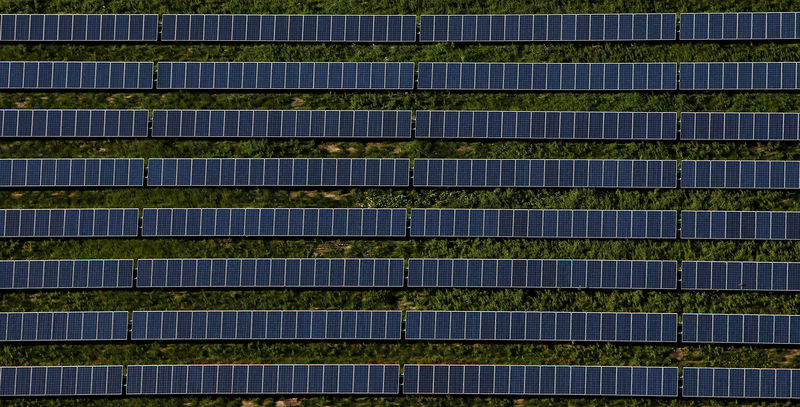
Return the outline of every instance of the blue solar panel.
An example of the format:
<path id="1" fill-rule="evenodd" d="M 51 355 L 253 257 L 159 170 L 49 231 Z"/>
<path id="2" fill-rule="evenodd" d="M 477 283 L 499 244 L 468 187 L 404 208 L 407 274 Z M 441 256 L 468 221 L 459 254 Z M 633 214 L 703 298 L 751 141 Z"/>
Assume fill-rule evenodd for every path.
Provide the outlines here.
<path id="1" fill-rule="evenodd" d="M 783 40 L 800 38 L 800 18 L 796 12 L 764 13 L 740 12 L 742 13 L 681 13 L 680 24 L 680 40 L 746 40 L 769 39 Z"/>
<path id="2" fill-rule="evenodd" d="M 795 399 L 800 398 L 800 369 L 770 369 L 740 368 L 708 368 L 684 367 L 683 374 L 682 397 L 731 398 L 786 399 Z"/>
<path id="3" fill-rule="evenodd" d="M 411 237 L 520 237 L 543 238 L 603 238 L 672 239 L 676 238 L 677 211 L 583 210 L 493 209 L 411 209 Z"/>
<path id="4" fill-rule="evenodd" d="M 677 68 L 676 63 L 490 63 L 435 62 L 419 62 L 417 89 L 438 90 L 494 90 L 591 91 L 624 90 L 675 90 L 677 82 Z"/>
<path id="5" fill-rule="evenodd" d="M 161 41 L 237 41 L 260 42 L 416 42 L 416 15 L 242 15 L 192 14 L 163 14 L 162 23 Z"/>
<path id="6" fill-rule="evenodd" d="M 748 344 L 800 344 L 800 315 L 771 315 L 749 314 L 698 314 L 684 313 L 682 317 L 682 342 L 687 343 L 713 343 L 718 344 L 725 343 Z"/>
<path id="7" fill-rule="evenodd" d="M 485 15 L 422 15 L 420 22 L 420 42 L 442 41 L 465 42 L 579 41 L 627 41 L 672 40 L 676 39 L 676 14 L 657 14 L 589 14 Z"/>
<path id="8" fill-rule="evenodd" d="M 715 239 L 762 240 L 795 240 L 800 239 L 800 212 L 734 211 L 681 211 L 681 239 Z"/>
<path id="9" fill-rule="evenodd" d="M 147 137 L 149 121 L 147 110 L 0 110 L 0 137 L 13 137 L 28 138 L 51 137 L 75 138 L 82 137 L 101 137 L 105 138 L 118 137 Z"/>
<path id="10" fill-rule="evenodd" d="M 314 90 L 339 89 L 360 90 L 403 89 L 410 90 L 414 88 L 414 62 L 158 62 L 157 89 L 297 89 Z"/>
<path id="11" fill-rule="evenodd" d="M 0 19 L 0 41 L 58 41 L 71 42 L 94 41 L 156 41 L 158 36 L 158 14 L 152 14 L 1 14 Z"/>
<path id="12" fill-rule="evenodd" d="M 468 138 L 491 139 L 529 139 L 533 140 L 552 139 L 623 140 L 674 140 L 677 136 L 677 114 L 670 112 L 592 112 L 522 111 L 436 111 L 418 110 L 416 113 L 415 138 Z"/>
<path id="13" fill-rule="evenodd" d="M 153 137 L 208 137 L 287 138 L 410 138 L 412 126 L 412 111 L 398 111 L 306 110 L 153 110 Z"/>
<path id="14" fill-rule="evenodd" d="M 0 159 L 0 187 L 22 188 L 29 187 L 80 187 L 143 186 L 144 170 L 144 159 L 136 159 L 117 158 L 109 159 L 79 159 Z"/>
<path id="15" fill-rule="evenodd" d="M 604 188 L 674 188 L 677 184 L 677 161 L 665 160 L 567 160 L 545 159 L 526 160 L 472 159 L 425 159 L 419 158 L 414 160 L 414 186 L 429 187 L 581 187 Z"/>
<path id="16" fill-rule="evenodd" d="M 627 396 L 678 397 L 678 368 L 664 367 L 590 366 L 488 365 L 408 365 L 404 366 L 403 383 L 403 394 L 534 395 L 607 396 Z"/>
<path id="17" fill-rule="evenodd" d="M 681 161 L 681 188 L 719 188 L 742 189 L 800 189 L 800 161 L 720 161 L 707 160 L 703 161 Z"/>
<path id="18" fill-rule="evenodd" d="M 130 365 L 127 370 L 126 395 L 215 394 L 376 394 L 399 395 L 399 365 L 328 365 L 157 365 Z"/>
<path id="19" fill-rule="evenodd" d="M 133 276 L 134 260 L 127 260 L 105 259 L 103 260 L 10 260 L 0 261 L 0 290 L 27 290 L 87 288 L 133 288 Z"/>
<path id="20" fill-rule="evenodd" d="M 772 262 L 734 262 L 684 261 L 681 265 L 681 290 L 726 290 L 749 291 L 800 291 L 800 263 Z"/>
<path id="21" fill-rule="evenodd" d="M 370 158 L 364 159 L 335 158 L 163 158 L 150 158 L 148 162 L 147 186 L 329 186 L 400 187 L 409 185 L 409 159 Z M 0 159 L 0 187 L 3 180 L 3 161 Z"/>
<path id="22" fill-rule="evenodd" d="M 140 259 L 138 263 L 136 287 L 317 287 L 346 287 L 350 288 L 365 287 L 404 287 L 404 259 L 323 259 L 319 258 L 225 259 Z"/>
<path id="23" fill-rule="evenodd" d="M 800 127 L 798 121 L 799 113 L 711 113 L 690 112 L 681 114 L 681 140 L 772 140 L 776 141 L 789 140 L 800 140 Z"/>
<path id="24" fill-rule="evenodd" d="M 6 397 L 63 396 L 89 396 L 122 395 L 123 366 L 9 366 L 0 368 L 0 396 Z"/>
<path id="25" fill-rule="evenodd" d="M 677 289 L 677 261 L 625 260 L 584 260 L 482 259 L 413 259 L 409 260 L 408 275 L 408 287 L 440 287 L 523 288 L 577 288 L 600 289 Z"/>
<path id="26" fill-rule="evenodd" d="M 25 237 L 136 237 L 138 233 L 138 209 L 0 209 L 0 237 L 6 238 Z"/>
<path id="27" fill-rule="evenodd" d="M 153 89 L 153 62 L 53 62 L 35 61 L 31 62 L 15 61 L 0 61 L 0 89 L 84 89 L 88 90 L 107 89 Z"/>
<path id="28" fill-rule="evenodd" d="M 0 313 L 0 342 L 20 342 L 93 341 L 108 341 L 112 340 L 123 341 L 127 340 L 128 315 L 126 311 L 117 312 L 105 311 L 97 312 L 8 312 Z"/>
<path id="29" fill-rule="evenodd" d="M 704 62 L 700 63 L 680 63 L 680 90 L 765 90 L 800 89 L 800 84 L 797 79 L 800 68 L 800 64 L 793 62 Z"/>
<path id="30" fill-rule="evenodd" d="M 399 237 L 406 237 L 406 210 L 393 208 L 380 209 L 346 208 L 325 209 L 275 208 L 147 208 L 143 209 L 142 227 L 142 236 L 148 237 L 155 236 L 285 236 L 300 237 L 304 236 Z"/>

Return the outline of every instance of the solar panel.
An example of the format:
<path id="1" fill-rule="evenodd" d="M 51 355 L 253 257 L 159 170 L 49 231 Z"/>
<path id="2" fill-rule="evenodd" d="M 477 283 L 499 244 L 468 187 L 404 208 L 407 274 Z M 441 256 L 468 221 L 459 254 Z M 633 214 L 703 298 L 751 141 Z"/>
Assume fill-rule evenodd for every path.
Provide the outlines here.
<path id="1" fill-rule="evenodd" d="M 132 288 L 134 261 L 122 259 L 105 259 L 101 260 L 0 260 L 0 290 L 27 290 L 89 288 Z"/>
<path id="2" fill-rule="evenodd" d="M 422 15 L 420 22 L 420 42 L 436 41 L 469 42 L 511 42 L 534 41 L 540 42 L 561 41 L 627 41 L 672 40 L 676 39 L 676 14 L 672 13 L 654 14 L 578 14 L 496 15 Z"/>
<path id="3" fill-rule="evenodd" d="M 138 236 L 138 209 L 134 208 L 124 209 L 0 209 L 0 238 L 31 237 L 41 238 L 48 237 L 134 237 Z"/>
<path id="4" fill-rule="evenodd" d="M 410 138 L 412 126 L 412 111 L 402 110 L 393 111 L 316 110 L 154 110 L 153 114 L 152 133 L 153 137 L 229 137 L 272 138 Z"/>
<path id="5" fill-rule="evenodd" d="M 406 210 L 393 208 L 380 209 L 346 208 L 323 209 L 285 208 L 144 208 L 142 220 L 142 236 L 148 237 L 157 236 L 286 236 L 299 237 L 303 236 L 404 237 L 406 233 Z"/>
<path id="6" fill-rule="evenodd" d="M 0 19 L 0 41 L 67 41 L 71 42 L 90 41 L 158 41 L 158 14 L 152 14 L 1 14 Z"/>
<path id="7" fill-rule="evenodd" d="M 421 365 L 405 364 L 404 368 L 403 381 L 403 394 L 457 394 L 490 395 L 500 394 L 515 395 L 624 396 L 678 397 L 678 368 L 668 367 L 590 366 L 491 365 Z"/>
<path id="8" fill-rule="evenodd" d="M 577 288 L 600 289 L 677 289 L 677 261 L 630 260 L 504 259 L 412 259 L 408 263 L 408 287 L 435 287 L 528 288 Z"/>
<path id="9" fill-rule="evenodd" d="M 589 90 L 596 91 L 619 90 L 675 90 L 677 82 L 677 67 L 675 63 L 486 63 L 439 62 L 419 62 L 417 88 L 435 90 L 526 90 L 559 91 Z M 683 79 L 681 83 L 683 90 Z"/>
<path id="10" fill-rule="evenodd" d="M 783 40 L 800 38 L 800 18 L 796 12 L 770 13 L 762 13 L 743 12 L 739 13 L 681 13 L 680 24 L 680 40 L 739 40 L 772 39 Z"/>
<path id="11" fill-rule="evenodd" d="M 148 133 L 149 118 L 147 110 L 0 110 L 0 137 L 18 137 L 22 138 L 49 137 L 75 138 L 80 137 L 147 137 Z"/>
<path id="12" fill-rule="evenodd" d="M 694 239 L 783 240 L 793 240 L 800 239 L 800 212 L 734 211 L 681 211 L 681 239 Z"/>
<path id="13" fill-rule="evenodd" d="M 0 61 L 0 89 L 84 89 L 88 90 L 105 89 L 153 89 L 153 62 L 88 62 Z"/>
<path id="14" fill-rule="evenodd" d="M 404 287 L 404 259 L 324 259 L 320 258 L 228 259 L 138 259 L 136 287 L 282 287 L 346 287 L 350 288 L 367 287 Z"/>
<path id="15" fill-rule="evenodd" d="M 123 366 L 9 366 L 0 368 L 0 396 L 7 397 L 57 396 L 83 396 L 122 395 Z"/>
<path id="16" fill-rule="evenodd" d="M 414 62 L 158 62 L 157 89 L 278 89 L 333 90 L 337 89 L 360 90 L 403 89 L 410 90 L 414 88 Z"/>
<path id="17" fill-rule="evenodd" d="M 683 313 L 682 318 L 682 342 L 687 343 L 724 343 L 747 344 L 800 344 L 800 315 L 723 314 L 701 314 Z"/>
<path id="18" fill-rule="evenodd" d="M 96 312 L 6 312 L 0 313 L 0 342 L 17 342 L 96 341 L 127 341 L 128 312 L 94 311 Z"/>
<path id="19" fill-rule="evenodd" d="M 677 136 L 677 114 L 672 112 L 588 112 L 526 111 L 436 111 L 416 110 L 415 138 L 468 138 L 491 139 L 527 139 L 538 140 L 542 139 L 633 140 L 674 140 Z"/>
<path id="20" fill-rule="evenodd" d="M 798 121 L 800 114 L 794 113 L 721 113 L 686 112 L 681 114 L 681 140 L 772 140 L 776 141 L 787 140 L 800 140 L 800 128 Z"/>
<path id="21" fill-rule="evenodd" d="M 680 90 L 761 90 L 800 89 L 800 85 L 797 80 L 799 67 L 797 62 L 703 62 L 699 63 L 680 63 Z"/>
<path id="22" fill-rule="evenodd" d="M 425 159 L 419 158 L 414 160 L 414 186 L 427 187 L 582 187 L 605 188 L 673 188 L 677 186 L 677 160 L 609 160 L 505 159 Z"/>
<path id="23" fill-rule="evenodd" d="M 399 365 L 318 365 L 135 365 L 128 366 L 126 395 L 210 394 L 376 394 L 399 395 Z"/>
<path id="24" fill-rule="evenodd" d="M 197 340 L 401 340 L 402 311 L 273 311 L 134 311 L 131 335 L 131 340 L 174 340 L 178 341 Z"/>
<path id="25" fill-rule="evenodd" d="M 143 186 L 144 170 L 144 159 L 113 158 L 109 159 L 84 159 L 75 158 L 71 159 L 0 159 L 0 187 L 22 188 L 27 187 L 80 187 Z"/>
<path id="26" fill-rule="evenodd" d="M 649 239 L 675 239 L 677 211 L 614 210 L 574 210 L 570 209 L 556 210 L 522 209 L 411 209 L 411 237 L 518 237 L 541 238 L 620 238 Z"/>
<path id="27" fill-rule="evenodd" d="M 400 187 L 409 186 L 409 159 L 369 158 L 365 159 L 335 158 L 149 158 L 148 164 L 147 186 L 331 186 Z M 0 161 L 0 183 L 2 183 L 2 161 Z"/>
<path id="28" fill-rule="evenodd" d="M 191 14 L 163 14 L 162 23 L 161 41 L 239 41 L 280 42 L 416 42 L 416 15 L 241 15 Z"/>
<path id="29" fill-rule="evenodd" d="M 708 368 L 684 367 L 683 374 L 682 397 L 733 398 L 786 399 L 795 399 L 800 398 L 800 369 L 767 369 L 745 368 Z"/>
<path id="30" fill-rule="evenodd" d="M 681 290 L 726 290 L 769 291 L 800 291 L 800 263 L 772 262 L 734 262 L 685 261 L 681 262 Z"/>
<path id="31" fill-rule="evenodd" d="M 677 342 L 677 314 L 636 313 L 538 312 L 451 311 L 406 311 L 405 340 L 482 341 L 567 341 L 640 342 Z"/>
<path id="32" fill-rule="evenodd" d="M 800 161 L 727 161 L 704 160 L 700 161 L 681 161 L 681 188 L 719 188 L 742 189 L 800 189 Z"/>

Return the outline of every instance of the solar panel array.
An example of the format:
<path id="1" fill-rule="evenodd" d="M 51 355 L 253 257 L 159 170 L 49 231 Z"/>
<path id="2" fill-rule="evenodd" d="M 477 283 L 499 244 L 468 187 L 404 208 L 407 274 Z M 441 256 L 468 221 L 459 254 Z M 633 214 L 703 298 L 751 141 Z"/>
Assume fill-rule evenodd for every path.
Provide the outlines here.
<path id="1" fill-rule="evenodd" d="M 680 67 L 680 90 L 749 90 L 800 89 L 800 83 L 797 78 L 800 65 L 794 62 L 711 62 L 689 63 L 681 62 Z"/>
<path id="2" fill-rule="evenodd" d="M 128 312 L 95 311 L 93 312 L 6 312 L 0 313 L 0 342 L 24 342 L 87 341 L 94 341 L 127 340 Z"/>
<path id="3" fill-rule="evenodd" d="M 549 90 L 553 91 L 576 90 L 675 90 L 677 82 L 677 67 L 675 63 L 529 63 L 479 63 L 457 62 L 419 62 L 418 67 L 418 76 L 417 89 L 444 90 Z M 683 90 L 683 79 L 681 83 Z"/>
<path id="4" fill-rule="evenodd" d="M 138 236 L 138 208 L 126 209 L 0 209 L 0 238 L 23 237 L 133 237 Z"/>
<path id="5" fill-rule="evenodd" d="M 7 397 L 58 396 L 99 396 L 122 395 L 123 366 L 7 366 L 0 368 L 0 396 Z"/>
<path id="6" fill-rule="evenodd" d="M 97 159 L 74 159 L 0 159 L 0 187 L 46 187 L 57 186 L 72 187 L 143 186 L 144 170 L 144 159 L 115 158 Z"/>
<path id="7" fill-rule="evenodd" d="M 684 261 L 681 264 L 681 289 L 688 290 L 737 290 L 760 291 L 800 291 L 800 263 L 772 262 L 734 262 Z"/>
<path id="8" fill-rule="evenodd" d="M 800 212 L 734 211 L 681 211 L 681 239 L 746 239 L 769 240 L 795 240 L 800 239 Z"/>
<path id="9" fill-rule="evenodd" d="M 800 127 L 798 121 L 800 114 L 796 113 L 740 113 L 720 112 L 716 113 L 702 112 L 683 112 L 681 116 L 681 140 L 800 140 Z"/>
<path id="10" fill-rule="evenodd" d="M 800 315 L 718 314 L 696 314 L 684 313 L 682 317 L 682 342 L 687 343 L 730 343 L 753 344 L 800 344 Z"/>
<path id="11" fill-rule="evenodd" d="M 88 41 L 157 41 L 159 20 L 157 14 L 5 14 L 1 14 L 0 19 L 0 41 L 69 41 L 73 42 Z"/>
<path id="12" fill-rule="evenodd" d="M 148 133 L 149 119 L 147 110 L 0 110 L 0 137 L 61 137 L 65 138 L 80 137 L 147 137 Z"/>
<path id="13" fill-rule="evenodd" d="M 0 260 L 0 290 L 7 290 L 95 288 L 133 288 L 133 278 L 134 260 L 104 259 L 102 260 Z"/>
<path id="14" fill-rule="evenodd" d="M 678 368 L 670 367 L 585 366 L 484 365 L 404 365 L 403 394 L 537 395 L 602 396 L 633 396 L 678 397 Z"/>
<path id="15" fill-rule="evenodd" d="M 681 162 L 681 188 L 722 188 L 745 189 L 800 189 L 800 161 L 713 161 L 709 160 L 699 161 L 688 160 Z"/>
<path id="16" fill-rule="evenodd" d="M 743 40 L 766 39 L 800 39 L 800 18 L 796 12 L 768 13 L 736 12 L 738 13 L 681 13 L 680 24 L 680 40 Z"/>
<path id="17" fill-rule="evenodd" d="M 677 289 L 677 261 L 617 260 L 584 260 L 474 259 L 427 259 L 411 258 L 408 264 L 408 287 L 425 287 L 540 288 L 636 289 Z"/>
<path id="18" fill-rule="evenodd" d="M 685 367 L 683 373 L 682 397 L 745 398 L 774 399 L 800 399 L 800 369 L 711 368 Z"/>
<path id="19" fill-rule="evenodd" d="M 87 90 L 106 89 L 153 89 L 153 62 L 72 62 L 0 61 L 0 89 L 83 89 Z"/>
<path id="20" fill-rule="evenodd" d="M 399 394 L 399 365 L 166 365 L 152 366 L 133 365 L 128 367 L 126 395 L 221 394 L 374 394 L 395 395 Z"/>
<path id="21" fill-rule="evenodd" d="M 277 258 L 275 259 L 139 259 L 137 271 L 137 287 L 306 287 L 322 288 L 327 287 L 402 287 L 404 283 L 404 259 L 369 259 Z"/>
<path id="22" fill-rule="evenodd" d="M 157 89 L 296 89 L 315 90 L 340 89 L 359 90 L 414 89 L 414 62 L 158 62 Z"/>

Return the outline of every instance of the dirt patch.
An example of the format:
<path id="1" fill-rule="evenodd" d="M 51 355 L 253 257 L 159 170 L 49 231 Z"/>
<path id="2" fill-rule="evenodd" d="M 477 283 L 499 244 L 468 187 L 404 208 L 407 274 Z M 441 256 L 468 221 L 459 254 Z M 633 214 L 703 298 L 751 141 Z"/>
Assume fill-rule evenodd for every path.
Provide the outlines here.
<path id="1" fill-rule="evenodd" d="M 336 153 L 341 151 L 341 149 L 337 144 L 333 143 L 329 144 L 325 144 L 321 147 L 330 153 Z"/>
<path id="2" fill-rule="evenodd" d="M 25 194 L 18 192 L 14 192 L 13 194 L 12 192 L 12 197 L 16 198 L 20 198 Z"/>
<path id="3" fill-rule="evenodd" d="M 341 199 L 341 195 L 337 193 L 331 192 L 322 192 L 322 196 L 329 199 L 339 200 Z"/>
<path id="4" fill-rule="evenodd" d="M 303 105 L 305 102 L 306 101 L 300 98 L 294 97 L 293 97 L 290 103 L 290 106 L 294 107 L 298 107 Z"/>
<path id="5" fill-rule="evenodd" d="M 289 399 L 279 400 L 274 404 L 278 407 L 296 406 L 300 405 L 299 399 L 295 398 L 291 398 Z"/>
<path id="6" fill-rule="evenodd" d="M 456 151 L 462 152 L 467 151 L 474 151 L 475 149 L 475 147 L 470 145 L 464 145 L 459 147 L 458 147 Z"/>
<path id="7" fill-rule="evenodd" d="M 685 349 L 683 348 L 677 348 L 672 352 L 669 354 L 670 358 L 677 361 L 681 361 L 684 359 L 685 353 Z"/>
<path id="8" fill-rule="evenodd" d="M 26 107 L 28 103 L 28 99 L 27 98 L 21 101 L 16 102 L 15 104 L 18 108 L 22 108 Z"/>
<path id="9" fill-rule="evenodd" d="M 241 403 L 241 407 L 257 407 L 258 405 L 255 401 L 251 400 L 242 400 Z"/>
<path id="10" fill-rule="evenodd" d="M 393 154 L 399 154 L 403 152 L 402 146 L 398 145 L 392 151 Z"/>
<path id="11" fill-rule="evenodd" d="M 347 151 L 351 153 L 356 153 L 357 151 L 356 147 L 352 147 L 352 146 L 348 148 L 347 147 Z"/>

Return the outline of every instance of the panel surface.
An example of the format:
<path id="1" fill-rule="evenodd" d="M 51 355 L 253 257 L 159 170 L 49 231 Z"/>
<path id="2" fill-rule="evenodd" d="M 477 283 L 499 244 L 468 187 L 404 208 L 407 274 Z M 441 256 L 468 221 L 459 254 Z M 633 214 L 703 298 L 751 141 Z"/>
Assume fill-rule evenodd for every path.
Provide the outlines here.
<path id="1" fill-rule="evenodd" d="M 800 315 L 733 314 L 701 314 L 683 313 L 682 318 L 682 343 L 744 344 L 783 345 L 791 344 L 795 345 L 800 344 Z"/>
<path id="2" fill-rule="evenodd" d="M 800 89 L 800 81 L 798 81 L 798 73 L 800 66 L 797 62 L 700 62 L 696 63 L 680 63 L 680 90 L 793 90 Z"/>
<path id="3" fill-rule="evenodd" d="M 800 398 L 800 369 L 712 368 L 683 367 L 683 376 L 682 397 L 726 398 L 795 399 Z"/>
<path id="4" fill-rule="evenodd" d="M 133 278 L 134 260 L 124 259 L 97 259 L 95 260 L 8 260 L 0 261 L 0 289 L 11 290 L 29 290 L 87 288 L 133 288 Z"/>
<path id="5" fill-rule="evenodd" d="M 786 141 L 795 141 L 800 140 L 800 128 L 798 124 L 800 113 L 765 113 L 725 112 L 683 112 L 681 116 L 681 124 L 680 139 L 685 140 L 753 140 Z"/>
<path id="6" fill-rule="evenodd" d="M 1 14 L 0 19 L 0 41 L 30 41 L 89 42 L 106 41 L 112 42 L 129 41 L 139 42 L 150 41 L 158 41 L 158 14 Z"/>
<path id="7" fill-rule="evenodd" d="M 34 237 L 38 238 L 53 237 L 134 237 L 138 236 L 138 230 L 139 210 L 135 208 L 125 209 L 0 209 L 0 237 L 8 238 L 19 237 Z"/>
<path id="8" fill-rule="evenodd" d="M 153 89 L 153 62 L 83 62 L 71 61 L 67 62 L 23 61 L 0 61 L 0 89 L 83 89 L 88 90 L 111 89 Z"/>
<path id="9" fill-rule="evenodd" d="M 739 189 L 800 189 L 800 161 L 746 161 L 720 160 L 688 161 L 681 161 L 681 188 L 716 188 Z"/>
<path id="10" fill-rule="evenodd" d="M 147 110 L 0 110 L 0 137 L 36 138 L 49 137 L 72 138 L 81 138 L 148 137 L 149 118 Z"/>
<path id="11" fill-rule="evenodd" d="M 680 13 L 680 40 L 709 40 L 713 41 L 726 40 L 788 40 L 800 38 L 800 16 L 796 12 L 766 13 L 738 12 L 740 13 Z"/>
<path id="12" fill-rule="evenodd" d="M 795 240 L 800 239 L 800 212 L 736 211 L 681 211 L 681 239 L 723 239 L 746 240 Z"/>
<path id="13" fill-rule="evenodd" d="M 682 261 L 681 266 L 681 290 L 727 290 L 750 291 L 800 291 L 800 263 L 772 262 L 736 262 Z"/>
<path id="14" fill-rule="evenodd" d="M 99 396 L 122 395 L 123 366 L 9 366 L 0 368 L 0 396 L 11 397 L 44 397 L 67 396 L 71 397 L 80 396 Z"/>
<path id="15" fill-rule="evenodd" d="M 108 187 L 143 186 L 144 172 L 144 159 L 112 158 L 99 159 L 64 158 L 62 159 L 0 159 L 0 187 L 17 188 L 50 187 Z"/>
<path id="16" fill-rule="evenodd" d="M 126 311 L 115 312 L 109 311 L 91 311 L 89 312 L 8 312 L 0 313 L 0 342 L 57 342 L 66 341 L 73 342 L 96 341 L 127 341 L 128 315 Z"/>

